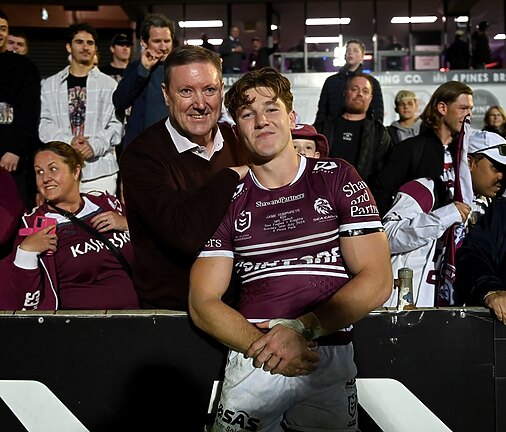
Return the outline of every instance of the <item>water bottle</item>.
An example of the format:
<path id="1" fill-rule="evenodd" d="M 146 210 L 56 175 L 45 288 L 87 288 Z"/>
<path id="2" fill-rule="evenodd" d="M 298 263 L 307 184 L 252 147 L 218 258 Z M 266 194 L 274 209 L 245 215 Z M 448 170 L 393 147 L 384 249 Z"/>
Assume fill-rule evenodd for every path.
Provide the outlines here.
<path id="1" fill-rule="evenodd" d="M 398 277 L 396 281 L 396 284 L 398 288 L 398 305 L 397 309 L 402 310 L 415 309 L 416 307 L 414 303 L 413 294 L 413 271 L 411 268 L 403 267 L 398 270 Z"/>

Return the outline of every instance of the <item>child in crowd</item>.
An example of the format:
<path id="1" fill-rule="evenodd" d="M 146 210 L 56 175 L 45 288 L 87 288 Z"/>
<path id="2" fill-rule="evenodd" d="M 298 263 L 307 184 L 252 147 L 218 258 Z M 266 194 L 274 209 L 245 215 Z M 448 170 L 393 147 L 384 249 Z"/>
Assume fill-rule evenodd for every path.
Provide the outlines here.
<path id="1" fill-rule="evenodd" d="M 396 144 L 405 139 L 418 135 L 420 129 L 421 121 L 417 115 L 418 105 L 416 94 L 412 91 L 408 90 L 401 90 L 396 94 L 395 101 L 395 110 L 399 116 L 399 120 L 393 122 L 388 128 L 388 130 L 395 144 Z"/>
<path id="2" fill-rule="evenodd" d="M 328 158 L 329 146 L 326 136 L 318 133 L 314 126 L 307 124 L 298 124 L 291 130 L 294 147 L 298 153 L 307 157 L 318 158 Z"/>

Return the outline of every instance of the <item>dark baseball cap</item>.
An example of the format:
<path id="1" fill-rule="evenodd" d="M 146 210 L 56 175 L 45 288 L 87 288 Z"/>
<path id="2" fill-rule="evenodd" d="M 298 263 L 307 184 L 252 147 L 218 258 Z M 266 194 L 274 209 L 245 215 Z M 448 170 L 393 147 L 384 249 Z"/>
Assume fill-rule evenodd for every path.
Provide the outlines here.
<path id="1" fill-rule="evenodd" d="M 126 45 L 130 46 L 134 45 L 130 37 L 123 33 L 119 33 L 114 36 L 111 41 L 111 46 L 118 45 Z"/>
<path id="2" fill-rule="evenodd" d="M 490 23 L 486 21 L 482 21 L 478 24 L 478 28 L 481 30 L 484 30 L 490 27 Z"/>

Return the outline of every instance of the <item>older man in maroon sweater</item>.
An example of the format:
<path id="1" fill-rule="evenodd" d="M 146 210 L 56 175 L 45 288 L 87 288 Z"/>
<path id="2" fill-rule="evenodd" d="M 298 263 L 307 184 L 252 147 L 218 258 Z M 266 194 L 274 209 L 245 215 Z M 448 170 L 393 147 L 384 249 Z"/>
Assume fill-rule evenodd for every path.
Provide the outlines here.
<path id="1" fill-rule="evenodd" d="M 218 124 L 224 94 L 220 59 L 216 53 L 195 46 L 181 46 L 173 51 L 165 61 L 165 75 L 163 87 L 164 98 L 169 109 L 169 116 L 148 128 L 129 144 L 120 161 L 121 174 L 123 179 L 127 215 L 134 252 L 133 277 L 142 307 L 188 311 L 189 272 L 197 254 L 218 226 L 226 211 L 239 181 L 247 171 L 246 166 L 230 169 L 226 167 L 243 165 L 247 161 L 229 124 Z"/>

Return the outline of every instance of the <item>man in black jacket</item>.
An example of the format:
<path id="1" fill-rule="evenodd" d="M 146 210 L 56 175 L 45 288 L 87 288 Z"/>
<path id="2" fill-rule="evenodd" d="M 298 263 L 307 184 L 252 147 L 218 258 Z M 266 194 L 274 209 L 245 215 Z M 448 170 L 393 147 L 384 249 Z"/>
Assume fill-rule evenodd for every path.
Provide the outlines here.
<path id="1" fill-rule="evenodd" d="M 374 96 L 372 76 L 365 74 L 355 74 L 348 82 L 344 99 L 344 114 L 324 123 L 323 134 L 328 138 L 330 146 L 329 156 L 342 158 L 354 166 L 362 178 L 369 184 L 384 164 L 385 159 L 393 144 L 392 139 L 385 126 L 371 115 L 366 115 Z"/>
<path id="2" fill-rule="evenodd" d="M 32 154 L 40 143 L 38 136 L 38 128 L 41 102 L 40 95 L 40 75 L 34 63 L 26 56 L 7 51 L 8 17 L 4 12 L 0 10 L 0 162 L 0 166 L 11 173 L 17 185 L 26 208 L 33 208 L 35 195 L 35 185 Z"/>
<path id="3" fill-rule="evenodd" d="M 362 65 L 365 53 L 365 46 L 360 40 L 352 39 L 347 42 L 345 58 L 346 64 L 340 69 L 338 73 L 327 78 L 322 88 L 315 120 L 313 124 L 318 132 L 322 133 L 325 120 L 331 118 L 335 118 L 343 113 L 344 107 L 344 95 L 349 79 L 356 74 L 363 73 Z M 380 84 L 376 79 L 372 77 L 373 93 L 373 99 L 369 110 L 379 122 L 383 122 L 384 112 L 384 108 L 382 92 Z"/>
<path id="4" fill-rule="evenodd" d="M 456 275 L 456 293 L 458 303 L 470 306 L 484 306 L 489 308 L 502 323 L 506 325 L 506 244 L 504 240 L 506 236 L 506 200 L 498 197 L 474 226 L 470 233 L 465 237 L 464 244 L 457 250 Z"/>
<path id="5" fill-rule="evenodd" d="M 465 117 L 469 115 L 473 107 L 473 90 L 465 84 L 457 81 L 449 81 L 436 89 L 421 115 L 422 124 L 419 135 L 406 139 L 393 148 L 385 164 L 370 186 L 377 203 L 380 214 L 384 215 L 390 208 L 393 202 L 393 198 L 404 183 L 422 177 L 433 179 L 441 178 L 447 181 L 449 176 L 453 175 L 451 149 L 450 145 L 462 127 Z"/>
<path id="6" fill-rule="evenodd" d="M 278 50 L 278 41 L 273 41 L 272 47 L 266 47 L 262 45 L 260 38 L 255 36 L 251 40 L 251 50 L 248 57 L 248 71 L 261 69 L 261 68 L 266 66 L 270 66 L 270 55 L 271 55 Z"/>

